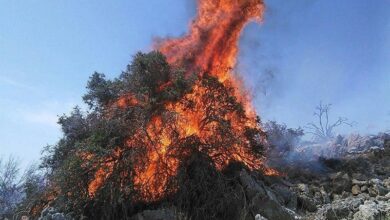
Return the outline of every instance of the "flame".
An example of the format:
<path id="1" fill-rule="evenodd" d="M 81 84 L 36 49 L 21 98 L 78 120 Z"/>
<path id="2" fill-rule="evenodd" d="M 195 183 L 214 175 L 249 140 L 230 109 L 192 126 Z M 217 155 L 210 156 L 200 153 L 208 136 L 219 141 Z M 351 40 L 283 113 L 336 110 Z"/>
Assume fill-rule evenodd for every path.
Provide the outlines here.
<path id="1" fill-rule="evenodd" d="M 139 152 L 134 155 L 133 181 L 135 187 L 143 201 L 156 201 L 166 195 L 170 179 L 177 174 L 181 159 L 189 154 L 189 149 L 195 145 L 197 150 L 207 153 L 219 170 L 224 169 L 231 161 L 239 161 L 245 164 L 249 169 L 260 169 L 267 175 L 278 175 L 277 171 L 265 167 L 262 157 L 255 156 L 251 150 L 251 144 L 246 132 L 251 129 L 261 131 L 255 112 L 248 95 L 239 79 L 234 75 L 232 70 L 236 66 L 237 58 L 239 37 L 246 24 L 251 21 L 261 21 L 264 9 L 263 0 L 198 0 L 198 14 L 195 20 L 191 23 L 189 34 L 181 38 L 175 39 L 169 39 L 156 43 L 155 48 L 164 54 L 170 64 L 185 67 L 187 77 L 195 73 L 199 73 L 191 91 L 178 101 L 164 103 L 165 114 L 153 116 L 144 127 L 140 127 L 126 142 L 126 148 Z M 106 164 L 95 173 L 95 178 L 90 182 L 89 187 L 90 197 L 94 196 L 96 191 L 109 176 L 114 166 L 114 161 Z M 115 105 L 121 108 L 132 106 L 141 105 L 134 95 L 129 94 L 119 98 Z M 155 89 L 159 92 L 173 84 L 169 81 Z M 216 89 L 208 84 L 217 78 Z M 243 107 L 242 111 L 232 103 L 236 103 Z M 261 142 L 263 137 L 257 137 Z M 227 127 L 229 130 L 220 130 Z"/>
<path id="2" fill-rule="evenodd" d="M 264 6 L 262 0 L 198 0 L 198 15 L 195 20 L 190 26 L 190 31 L 188 35 L 182 38 L 167 40 L 157 45 L 158 49 L 165 55 L 170 63 L 177 63 L 186 66 L 188 71 L 194 71 L 198 69 L 209 73 L 217 77 L 222 83 L 226 80 L 231 79 L 230 70 L 235 67 L 238 48 L 238 41 L 241 33 L 246 24 L 250 21 L 260 21 L 264 10 Z"/>

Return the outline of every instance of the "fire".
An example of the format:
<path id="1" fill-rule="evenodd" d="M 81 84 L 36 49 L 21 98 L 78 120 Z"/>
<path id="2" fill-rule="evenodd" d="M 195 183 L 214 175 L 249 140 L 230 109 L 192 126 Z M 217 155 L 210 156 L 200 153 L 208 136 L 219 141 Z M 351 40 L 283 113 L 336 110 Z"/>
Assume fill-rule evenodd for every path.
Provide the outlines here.
<path id="1" fill-rule="evenodd" d="M 191 77 L 195 72 L 197 76 L 192 89 L 179 100 L 164 103 L 164 112 L 151 117 L 144 127 L 140 127 L 127 141 L 125 148 L 132 149 L 137 153 L 132 157 L 134 166 L 132 173 L 134 186 L 140 195 L 143 201 L 156 201 L 166 195 L 172 177 L 176 176 L 182 160 L 190 154 L 192 149 L 206 153 L 213 161 L 216 168 L 220 170 L 226 167 L 231 161 L 238 161 L 244 163 L 249 169 L 260 169 L 267 175 L 278 175 L 277 171 L 264 167 L 263 158 L 252 153 L 254 142 L 264 143 L 264 138 L 261 134 L 261 130 L 249 98 L 242 84 L 234 75 L 232 70 L 236 64 L 239 37 L 246 24 L 251 21 L 260 21 L 264 10 L 263 0 L 198 0 L 198 15 L 190 26 L 189 34 L 179 39 L 170 39 L 157 43 L 155 47 L 165 55 L 170 64 L 183 67 L 186 71 L 186 77 Z M 96 191 L 108 177 L 112 171 L 114 165 L 111 161 L 97 171 L 94 178 L 89 185 L 89 193 L 92 198 Z M 114 105 L 120 108 L 131 106 L 144 105 L 134 95 L 129 94 L 119 98 Z M 170 80 L 155 88 L 158 93 L 173 85 Z"/>
<path id="2" fill-rule="evenodd" d="M 234 77 L 231 71 L 236 65 L 237 58 L 239 37 L 246 24 L 251 21 L 261 21 L 264 10 L 264 5 L 262 0 L 198 0 L 198 14 L 195 20 L 190 26 L 190 30 L 188 35 L 182 38 L 176 39 L 171 39 L 157 44 L 157 48 L 165 55 L 170 63 L 183 66 L 187 69 L 189 73 L 201 71 L 216 77 L 227 86 L 235 87 L 235 95 L 241 102 L 249 114 L 256 115 L 250 103 L 249 98 L 244 90 L 241 81 Z"/>
<path id="3" fill-rule="evenodd" d="M 246 24 L 250 21 L 260 21 L 264 10 L 264 5 L 262 0 L 198 0 L 198 15 L 195 20 L 190 26 L 190 31 L 188 35 L 182 38 L 168 40 L 157 45 L 159 50 L 165 55 L 170 63 L 184 65 L 188 71 L 193 71 L 200 70 L 215 76 L 222 82 L 231 79 L 230 70 L 235 67 L 238 48 L 238 41 L 241 33 Z"/>

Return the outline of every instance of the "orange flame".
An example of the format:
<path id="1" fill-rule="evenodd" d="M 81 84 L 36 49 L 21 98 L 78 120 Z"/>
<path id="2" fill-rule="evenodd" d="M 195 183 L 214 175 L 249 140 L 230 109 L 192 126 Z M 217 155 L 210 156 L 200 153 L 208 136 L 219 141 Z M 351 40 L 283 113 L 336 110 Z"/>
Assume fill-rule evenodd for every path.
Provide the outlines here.
<path id="1" fill-rule="evenodd" d="M 182 38 L 176 39 L 171 39 L 157 44 L 157 48 L 167 57 L 169 63 L 183 66 L 187 69 L 189 73 L 199 71 L 208 73 L 217 78 L 226 85 L 234 88 L 236 97 L 242 103 L 248 114 L 256 115 L 250 102 L 247 94 L 243 89 L 242 83 L 232 74 L 231 70 L 236 66 L 238 49 L 239 38 L 246 24 L 251 21 L 261 21 L 264 10 L 264 5 L 263 0 L 198 0 L 198 15 L 191 25 L 189 34 Z"/>
<path id="2" fill-rule="evenodd" d="M 229 70 L 235 67 L 238 48 L 238 41 L 241 33 L 246 24 L 251 20 L 260 21 L 264 10 L 264 6 L 262 0 L 198 0 L 198 15 L 194 22 L 190 25 L 190 31 L 188 35 L 182 38 L 176 39 L 171 39 L 161 43 L 158 48 L 168 59 L 169 63 L 178 63 L 187 67 L 188 71 L 193 71 L 199 69 L 215 76 L 222 82 L 231 78 Z"/>

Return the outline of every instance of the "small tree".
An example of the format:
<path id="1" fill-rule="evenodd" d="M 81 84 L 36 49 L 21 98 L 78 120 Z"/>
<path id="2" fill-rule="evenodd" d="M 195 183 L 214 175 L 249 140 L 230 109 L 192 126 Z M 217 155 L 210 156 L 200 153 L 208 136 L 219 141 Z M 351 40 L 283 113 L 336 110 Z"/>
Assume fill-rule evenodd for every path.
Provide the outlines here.
<path id="1" fill-rule="evenodd" d="M 342 125 L 347 125 L 352 127 L 353 123 L 348 120 L 347 118 L 343 117 L 338 117 L 338 118 L 334 123 L 330 122 L 329 117 L 330 110 L 331 104 L 322 104 L 322 102 L 316 107 L 316 111 L 314 112 L 314 116 L 316 116 L 318 121 L 309 123 L 308 124 L 305 128 L 309 130 L 306 132 L 312 134 L 314 139 L 317 141 L 325 141 L 330 139 L 334 137 L 334 129 Z"/>

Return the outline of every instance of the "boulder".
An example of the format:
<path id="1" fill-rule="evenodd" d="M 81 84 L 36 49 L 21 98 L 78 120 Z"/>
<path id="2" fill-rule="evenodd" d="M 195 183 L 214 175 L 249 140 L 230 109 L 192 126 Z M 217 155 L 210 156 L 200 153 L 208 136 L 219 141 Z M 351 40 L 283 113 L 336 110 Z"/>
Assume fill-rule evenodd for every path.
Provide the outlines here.
<path id="1" fill-rule="evenodd" d="M 259 214 L 267 219 L 290 220 L 296 219 L 294 212 L 283 207 L 280 203 L 277 196 L 275 194 L 271 189 L 267 187 L 261 182 L 256 180 L 244 170 L 240 172 L 239 178 L 240 182 L 244 189 L 247 197 L 249 201 L 249 209 L 251 213 L 255 216 Z"/>
<path id="2" fill-rule="evenodd" d="M 356 196 L 357 195 L 361 193 L 361 188 L 357 185 L 353 185 L 352 189 L 351 190 L 352 194 Z"/>
<path id="3" fill-rule="evenodd" d="M 252 177 L 244 170 L 240 171 L 239 180 L 242 186 L 244 187 L 246 195 L 249 199 L 251 199 L 256 196 L 264 197 L 266 196 L 266 192 L 264 188 L 263 189 L 263 184 L 260 182 L 258 182 Z"/>

